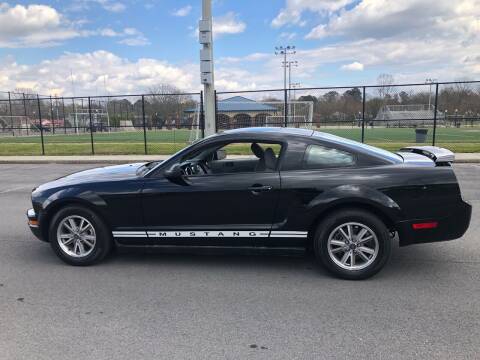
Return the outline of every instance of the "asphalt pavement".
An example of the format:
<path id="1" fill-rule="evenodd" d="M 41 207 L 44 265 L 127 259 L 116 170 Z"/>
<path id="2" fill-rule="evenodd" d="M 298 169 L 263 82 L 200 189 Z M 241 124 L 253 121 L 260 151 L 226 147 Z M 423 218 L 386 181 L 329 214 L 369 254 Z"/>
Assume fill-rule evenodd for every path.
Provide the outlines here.
<path id="1" fill-rule="evenodd" d="M 252 256 L 220 256 L 119 253 L 97 266 L 82 268 L 65 265 L 53 253 L 48 245 L 35 239 L 26 226 L 25 210 L 30 206 L 30 190 L 41 182 L 96 165 L 34 164 L 0 164 L 0 359 L 274 359 L 479 359 L 480 352 L 480 165 L 456 165 L 455 170 L 461 183 L 463 196 L 474 205 L 472 223 L 467 233 L 461 240 L 400 248 L 395 244 L 390 264 L 374 278 L 359 282 L 338 280 L 317 267 L 312 258 Z"/>

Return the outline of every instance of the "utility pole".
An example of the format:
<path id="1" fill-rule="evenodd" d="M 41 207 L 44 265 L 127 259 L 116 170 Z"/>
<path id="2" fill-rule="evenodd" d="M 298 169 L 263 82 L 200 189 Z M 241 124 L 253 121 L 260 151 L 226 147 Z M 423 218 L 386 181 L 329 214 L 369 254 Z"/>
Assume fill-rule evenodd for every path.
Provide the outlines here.
<path id="1" fill-rule="evenodd" d="M 292 55 L 296 53 L 295 46 L 291 46 L 289 45 L 287 46 L 283 46 L 275 47 L 275 55 L 283 56 L 283 62 L 282 62 L 284 69 L 284 126 L 287 127 L 288 125 L 288 109 L 287 102 L 288 104 L 287 89 L 287 57 L 288 55 Z"/>
<path id="2" fill-rule="evenodd" d="M 213 49 L 212 13 L 212 0 L 202 0 L 202 18 L 199 22 L 199 42 L 204 46 L 200 51 L 200 63 L 201 81 L 204 86 L 204 112 L 205 120 L 204 124 L 205 128 L 204 130 L 205 136 L 213 135 L 216 131 L 215 96 L 214 78 Z"/>

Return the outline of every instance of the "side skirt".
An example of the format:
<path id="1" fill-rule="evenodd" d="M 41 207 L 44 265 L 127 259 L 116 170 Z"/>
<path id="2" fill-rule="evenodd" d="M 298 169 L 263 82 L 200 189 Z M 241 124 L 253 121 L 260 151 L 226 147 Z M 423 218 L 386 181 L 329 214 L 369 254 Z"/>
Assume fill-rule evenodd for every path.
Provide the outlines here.
<path id="1" fill-rule="evenodd" d="M 118 249 L 127 251 L 132 250 L 140 250 L 164 253 L 193 254 L 218 255 L 232 254 L 249 255 L 267 255 L 288 256 L 302 256 L 306 254 L 306 248 L 302 247 L 266 247 L 244 246 L 193 246 L 171 245 L 150 245 L 146 246 L 142 245 L 126 245 L 117 243 Z"/>

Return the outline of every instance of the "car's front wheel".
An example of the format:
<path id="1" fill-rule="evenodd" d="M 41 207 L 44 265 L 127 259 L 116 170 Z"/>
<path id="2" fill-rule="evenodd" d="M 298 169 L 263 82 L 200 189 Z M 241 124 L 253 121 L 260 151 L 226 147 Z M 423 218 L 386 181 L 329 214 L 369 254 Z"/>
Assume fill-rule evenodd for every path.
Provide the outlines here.
<path id="1" fill-rule="evenodd" d="M 112 241 L 110 233 L 107 227 L 100 217 L 92 211 L 87 208 L 79 206 L 69 206 L 62 209 L 56 213 L 51 222 L 49 232 L 49 241 L 55 253 L 65 262 L 71 265 L 84 266 L 93 264 L 103 259 L 110 252 Z"/>
<path id="2" fill-rule="evenodd" d="M 314 245 L 316 256 L 331 273 L 345 279 L 363 279 L 374 275 L 384 266 L 390 256 L 391 248 L 391 241 L 388 229 L 378 217 L 366 211 L 354 209 L 346 209 L 332 214 L 323 220 L 319 225 L 315 234 Z"/>

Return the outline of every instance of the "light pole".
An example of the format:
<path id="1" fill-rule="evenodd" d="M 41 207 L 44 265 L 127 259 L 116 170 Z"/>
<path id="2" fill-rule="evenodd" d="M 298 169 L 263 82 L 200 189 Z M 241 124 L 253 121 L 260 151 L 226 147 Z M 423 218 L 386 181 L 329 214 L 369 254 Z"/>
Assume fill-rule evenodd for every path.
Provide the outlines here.
<path id="1" fill-rule="evenodd" d="M 293 88 L 293 119 L 295 122 L 296 110 L 295 102 L 296 100 L 296 89 L 299 88 L 300 88 L 301 84 L 299 83 L 290 83 L 290 88 Z"/>
<path id="2" fill-rule="evenodd" d="M 283 56 L 283 62 L 282 62 L 284 69 L 284 126 L 287 127 L 288 125 L 288 111 L 287 104 L 288 100 L 287 95 L 287 57 L 288 55 L 292 55 L 296 53 L 295 46 L 291 46 L 289 45 L 287 46 L 281 46 L 275 47 L 275 55 Z"/>
<path id="3" fill-rule="evenodd" d="M 282 66 L 288 67 L 288 98 L 290 101 L 291 97 L 290 94 L 292 86 L 291 79 L 291 71 L 292 67 L 298 67 L 298 61 L 287 61 L 286 63 L 282 63 Z"/>
<path id="4" fill-rule="evenodd" d="M 433 84 L 434 83 L 438 80 L 436 79 L 428 78 L 425 80 L 425 84 L 429 84 L 429 97 L 428 110 L 430 110 L 431 104 L 431 88 Z"/>

